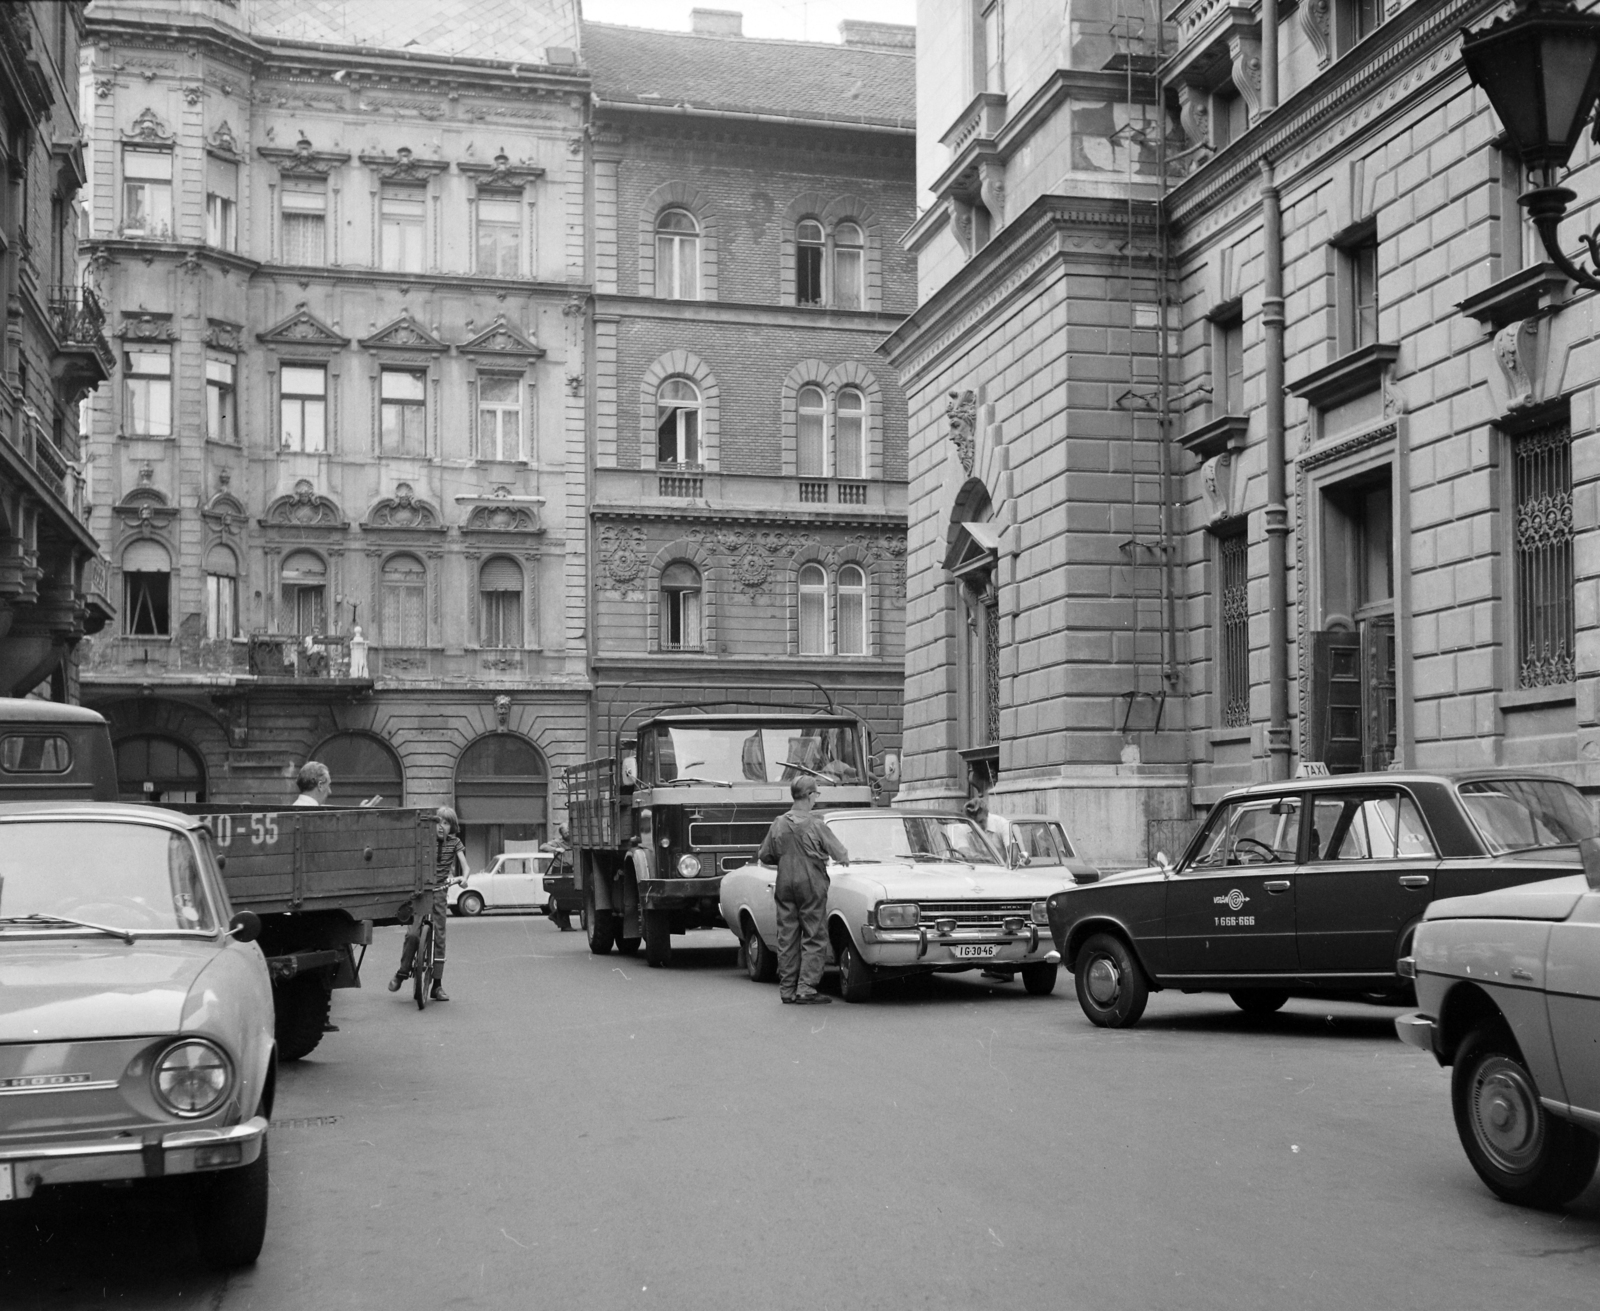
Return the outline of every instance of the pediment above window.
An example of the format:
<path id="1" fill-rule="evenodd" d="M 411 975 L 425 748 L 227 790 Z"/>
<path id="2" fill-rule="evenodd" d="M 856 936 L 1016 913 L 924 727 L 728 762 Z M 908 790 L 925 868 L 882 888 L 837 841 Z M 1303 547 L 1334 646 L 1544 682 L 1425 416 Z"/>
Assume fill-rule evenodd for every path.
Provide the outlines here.
<path id="1" fill-rule="evenodd" d="M 350 152 L 316 150 L 303 134 L 293 148 L 258 146 L 258 154 L 277 164 L 281 175 L 295 177 L 324 178 L 351 158 Z"/>
<path id="2" fill-rule="evenodd" d="M 518 356 L 528 359 L 542 358 L 546 352 L 507 320 L 504 314 L 500 314 L 488 327 L 474 336 L 460 348 L 463 354 L 485 354 L 503 356 Z"/>
<path id="3" fill-rule="evenodd" d="M 260 522 L 262 527 L 283 527 L 343 529 L 349 526 L 339 506 L 333 499 L 316 493 L 313 485 L 308 479 L 299 479 L 292 493 L 275 499 L 270 505 Z"/>
<path id="4" fill-rule="evenodd" d="M 294 314 L 275 326 L 257 334 L 257 339 L 264 343 L 298 347 L 311 346 L 338 349 L 348 346 L 350 339 L 340 334 L 309 312 L 305 302 L 299 302 Z"/>
<path id="5" fill-rule="evenodd" d="M 1001 544 L 999 529 L 994 524 L 973 521 L 954 524 L 951 529 L 951 539 L 944 563 L 945 570 L 959 578 L 992 569 L 997 564 Z"/>
<path id="6" fill-rule="evenodd" d="M 449 162 L 441 160 L 417 158 L 409 147 L 400 147 L 394 156 L 364 153 L 359 156 L 360 162 L 374 169 L 380 180 L 425 183 L 438 174 L 448 170 Z"/>
<path id="7" fill-rule="evenodd" d="M 460 172 L 471 177 L 479 188 L 513 188 L 520 187 L 545 175 L 544 168 L 524 162 L 513 164 L 502 149 L 491 162 L 473 161 L 458 162 L 457 167 Z"/>
<path id="8" fill-rule="evenodd" d="M 151 527 L 163 529 L 179 516 L 179 508 L 171 504 L 166 494 L 145 482 L 129 491 L 113 508 L 114 516 L 130 527 Z"/>
<path id="9" fill-rule="evenodd" d="M 248 523 L 248 516 L 242 502 L 230 492 L 223 490 L 215 494 L 201 509 L 202 518 L 216 531 L 232 537 Z"/>
<path id="10" fill-rule="evenodd" d="M 413 486 L 405 481 L 396 485 L 395 495 L 376 502 L 362 526 L 363 530 L 394 530 L 443 533 L 444 529 L 437 510 L 429 503 L 415 496 Z"/>
<path id="11" fill-rule="evenodd" d="M 147 108 L 136 117 L 130 128 L 122 133 L 123 142 L 159 146 L 171 146 L 174 141 L 174 134 L 153 108 Z"/>
<path id="12" fill-rule="evenodd" d="M 535 534 L 545 532 L 540 516 L 545 497 L 515 495 L 508 486 L 499 485 L 489 495 L 460 495 L 455 498 L 458 505 L 470 508 L 461 531 L 471 533 L 516 533 Z"/>
<path id="13" fill-rule="evenodd" d="M 125 315 L 115 334 L 125 342 L 147 341 L 164 343 L 176 340 L 177 335 L 169 315 L 140 314 Z"/>
<path id="14" fill-rule="evenodd" d="M 361 339 L 359 344 L 365 349 L 445 352 L 449 347 L 440 338 L 416 322 L 408 310 L 368 337 Z"/>

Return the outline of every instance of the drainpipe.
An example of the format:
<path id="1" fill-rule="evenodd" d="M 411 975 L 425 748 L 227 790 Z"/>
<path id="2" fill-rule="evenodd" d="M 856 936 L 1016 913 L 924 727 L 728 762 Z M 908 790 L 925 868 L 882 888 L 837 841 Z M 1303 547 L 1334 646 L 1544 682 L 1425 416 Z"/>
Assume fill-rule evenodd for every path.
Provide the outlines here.
<path id="1" fill-rule="evenodd" d="M 1263 232 L 1263 300 L 1262 317 L 1265 351 L 1265 407 L 1267 462 L 1266 511 L 1269 636 L 1269 678 L 1268 775 L 1273 781 L 1289 777 L 1291 745 L 1288 718 L 1288 637 L 1286 460 L 1285 439 L 1284 355 L 1285 312 L 1280 198 L 1270 160 L 1261 160 Z"/>
<path id="2" fill-rule="evenodd" d="M 1262 65 L 1261 112 L 1269 112 L 1278 106 L 1278 0 L 1262 0 L 1261 21 L 1261 57 Z"/>

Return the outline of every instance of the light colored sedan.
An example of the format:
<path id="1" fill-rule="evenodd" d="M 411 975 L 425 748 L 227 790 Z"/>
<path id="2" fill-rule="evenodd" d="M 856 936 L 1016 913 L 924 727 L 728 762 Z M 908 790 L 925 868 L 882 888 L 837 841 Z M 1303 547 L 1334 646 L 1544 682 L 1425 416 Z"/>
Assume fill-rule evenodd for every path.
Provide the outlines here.
<path id="1" fill-rule="evenodd" d="M 1551 1209 L 1573 1199 L 1586 1188 L 1600 1159 L 1600 878 L 1600 843 L 1592 837 L 1581 842 L 1586 873 L 1432 903 L 1416 932 L 1412 957 L 1401 962 L 1401 973 L 1414 975 L 1419 1010 L 1395 1020 L 1400 1037 L 1451 1067 L 1453 1115 L 1468 1160 L 1493 1193 L 1515 1203 Z"/>
<path id="2" fill-rule="evenodd" d="M 453 882 L 447 892 L 447 905 L 453 914 L 475 916 L 487 909 L 542 911 L 548 899 L 543 886 L 543 875 L 554 858 L 551 852 L 504 853 L 496 857 L 490 867 L 459 882 Z"/>
<path id="3" fill-rule="evenodd" d="M 866 809 L 823 812 L 823 817 L 851 855 L 848 863 L 829 865 L 828 929 L 831 961 L 839 967 L 841 996 L 850 1003 L 868 1000 L 877 981 L 926 973 L 951 973 L 981 969 L 1021 980 L 1029 994 L 1048 995 L 1055 987 L 1060 959 L 1049 935 L 1045 901 L 1071 881 L 1064 867 L 1008 869 L 980 829 L 966 816 L 902 810 Z M 777 870 L 752 863 L 724 874 L 719 897 L 723 919 L 741 939 L 747 972 L 754 981 L 776 978 L 776 911 L 773 894 Z"/>

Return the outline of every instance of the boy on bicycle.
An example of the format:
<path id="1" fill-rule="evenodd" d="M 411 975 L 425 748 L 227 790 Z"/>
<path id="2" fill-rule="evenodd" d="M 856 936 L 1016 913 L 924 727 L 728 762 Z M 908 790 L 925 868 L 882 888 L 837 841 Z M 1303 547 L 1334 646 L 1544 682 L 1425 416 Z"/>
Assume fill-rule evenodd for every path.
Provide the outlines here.
<path id="1" fill-rule="evenodd" d="M 417 899 L 413 916 L 405 937 L 399 969 L 388 984 L 388 991 L 397 992 L 411 973 L 422 924 L 431 918 L 434 956 L 433 979 L 429 1000 L 444 1002 L 450 1000 L 442 986 L 445 957 L 447 913 L 446 890 L 452 879 L 465 877 L 464 845 L 460 837 L 460 824 L 455 811 L 449 807 L 440 807 L 436 813 L 436 857 L 434 874 Z"/>

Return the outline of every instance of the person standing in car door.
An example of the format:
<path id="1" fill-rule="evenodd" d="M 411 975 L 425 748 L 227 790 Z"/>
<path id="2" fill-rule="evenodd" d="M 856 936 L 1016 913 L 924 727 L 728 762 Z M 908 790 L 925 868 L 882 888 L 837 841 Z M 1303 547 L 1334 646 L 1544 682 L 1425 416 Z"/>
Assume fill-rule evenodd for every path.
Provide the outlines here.
<path id="1" fill-rule="evenodd" d="M 832 999 L 817 992 L 827 953 L 826 908 L 829 879 L 826 866 L 829 858 L 844 864 L 849 858 L 847 850 L 814 808 L 819 781 L 810 775 L 799 775 L 791 782 L 792 808 L 772 823 L 757 856 L 762 864 L 778 866 L 774 892 L 777 923 L 777 958 L 780 998 L 784 1004 L 829 1004 Z"/>

